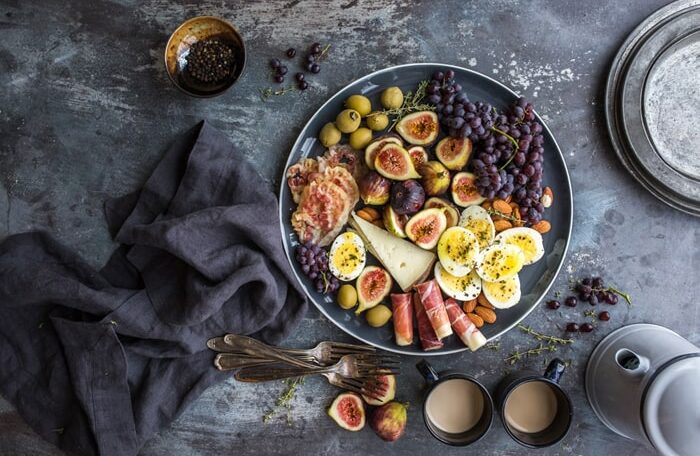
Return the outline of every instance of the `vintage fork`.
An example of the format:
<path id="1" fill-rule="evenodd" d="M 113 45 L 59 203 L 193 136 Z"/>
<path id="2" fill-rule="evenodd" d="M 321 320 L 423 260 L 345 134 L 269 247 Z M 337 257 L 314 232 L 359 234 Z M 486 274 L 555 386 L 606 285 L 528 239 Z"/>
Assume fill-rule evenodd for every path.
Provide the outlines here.
<path id="1" fill-rule="evenodd" d="M 372 377 L 381 374 L 390 374 L 395 375 L 399 374 L 399 361 L 391 357 L 371 356 L 354 354 L 344 356 L 335 364 L 328 366 L 298 369 L 298 368 L 252 367 L 244 368 L 238 371 L 234 376 L 237 380 L 245 382 L 258 382 L 282 379 L 293 377 L 328 374 L 333 373 L 349 379 L 360 379 Z"/>
<path id="2" fill-rule="evenodd" d="M 332 366 L 323 367 L 312 369 L 286 368 L 252 367 L 241 369 L 234 376 L 238 381 L 255 383 L 290 378 L 297 378 L 312 375 L 323 375 L 330 384 L 377 399 L 385 392 L 385 387 L 377 382 L 375 376 L 379 374 L 391 374 L 395 375 L 399 373 L 397 361 L 381 361 L 381 365 L 373 364 L 377 361 L 374 357 L 370 363 L 362 359 L 362 355 L 345 355 L 339 362 Z"/>
<path id="3" fill-rule="evenodd" d="M 322 341 L 315 347 L 311 349 L 296 349 L 273 347 L 285 354 L 293 356 L 300 360 L 308 362 L 314 362 L 321 365 L 327 365 L 335 363 L 344 355 L 348 354 L 363 353 L 376 353 L 376 348 L 369 346 L 357 345 L 338 342 Z M 216 337 L 211 339 L 207 342 L 207 346 L 212 350 L 223 353 L 235 353 L 240 354 L 237 347 L 226 343 L 225 337 Z M 265 360 L 257 359 L 259 365 Z M 218 355 L 216 359 L 222 359 Z M 245 336 L 235 336 L 240 338 Z M 275 361 L 268 361 L 271 363 Z"/>

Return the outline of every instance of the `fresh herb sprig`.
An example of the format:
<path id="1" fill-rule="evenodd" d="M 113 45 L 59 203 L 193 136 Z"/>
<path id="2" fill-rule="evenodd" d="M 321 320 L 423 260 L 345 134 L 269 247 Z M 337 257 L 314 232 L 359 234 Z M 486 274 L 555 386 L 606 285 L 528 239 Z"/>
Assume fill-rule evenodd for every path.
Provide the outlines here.
<path id="1" fill-rule="evenodd" d="M 425 111 L 435 111 L 435 105 L 424 103 L 422 102 L 425 96 L 427 86 L 429 82 L 427 80 L 423 80 L 418 85 L 415 92 L 412 91 L 405 94 L 402 106 L 398 108 L 386 109 L 369 114 L 368 117 L 381 114 L 393 117 L 393 122 L 387 131 L 391 131 L 400 120 L 407 115 L 414 112 Z"/>
<path id="2" fill-rule="evenodd" d="M 510 215 L 505 214 L 499 211 L 489 208 L 490 209 L 486 209 L 487 213 L 491 215 L 498 216 L 507 220 L 509 220 L 513 222 L 523 222 L 523 220 L 517 218 Z"/>
<path id="3" fill-rule="evenodd" d="M 262 419 L 263 423 L 269 422 L 274 416 L 280 408 L 285 408 L 287 411 L 287 422 L 290 423 L 291 417 L 290 419 L 291 405 L 296 395 L 297 387 L 303 383 L 304 377 L 284 380 L 287 386 L 276 400 L 274 406 L 268 412 L 263 415 Z"/>
<path id="4" fill-rule="evenodd" d="M 587 310 L 584 312 L 584 316 L 591 318 L 593 323 L 597 322 L 598 321 L 598 317 L 595 311 L 591 310 Z"/>
<path id="5" fill-rule="evenodd" d="M 573 344 L 574 340 L 561 338 L 554 336 L 541 333 L 534 330 L 531 327 L 520 324 L 519 323 L 518 328 L 522 331 L 533 336 L 537 340 L 541 341 L 545 341 L 551 344 L 566 345 Z"/>
<path id="6" fill-rule="evenodd" d="M 294 91 L 299 90 L 293 86 L 283 88 L 279 89 L 275 89 L 268 87 L 263 89 L 259 89 L 260 95 L 262 101 L 266 101 L 270 98 L 274 96 L 281 96 Z"/>
<path id="7" fill-rule="evenodd" d="M 530 348 L 524 351 L 518 351 L 512 352 L 510 356 L 504 359 L 505 362 L 512 365 L 525 358 L 539 355 L 545 352 L 555 352 L 558 350 L 558 346 L 551 343 L 546 345 L 540 342 L 537 347 Z"/>

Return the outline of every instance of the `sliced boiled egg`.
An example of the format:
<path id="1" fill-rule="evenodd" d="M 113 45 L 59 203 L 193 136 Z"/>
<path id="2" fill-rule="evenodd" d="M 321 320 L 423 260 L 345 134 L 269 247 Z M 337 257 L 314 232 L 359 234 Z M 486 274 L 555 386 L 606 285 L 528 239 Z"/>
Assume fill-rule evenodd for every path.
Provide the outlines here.
<path id="1" fill-rule="evenodd" d="M 488 247 L 481 253 L 476 266 L 476 270 L 479 276 L 484 280 L 488 282 L 496 282 L 506 280 L 516 275 L 523 267 L 525 260 L 525 256 L 520 248 L 510 244 L 495 244 Z"/>
<path id="2" fill-rule="evenodd" d="M 329 268 L 332 274 L 340 280 L 345 281 L 350 281 L 356 279 L 360 274 L 364 268 L 366 261 L 366 250 L 363 242 L 359 235 L 354 232 L 349 231 L 339 235 L 334 241 L 331 247 L 329 255 Z"/>
<path id="3" fill-rule="evenodd" d="M 434 274 L 439 286 L 444 293 L 448 296 L 458 300 L 465 301 L 475 299 L 481 294 L 482 282 L 480 278 L 474 270 L 462 277 L 457 277 L 452 275 L 444 269 L 439 261 L 434 268 Z"/>
<path id="4" fill-rule="evenodd" d="M 486 210 L 479 206 L 476 205 L 467 207 L 462 213 L 458 225 L 467 229 L 475 235 L 479 243 L 480 250 L 484 250 L 493 242 L 495 235 L 495 228 L 492 219 Z"/>
<path id="5" fill-rule="evenodd" d="M 514 306 L 520 301 L 521 296 L 521 292 L 519 276 L 516 274 L 508 279 L 495 282 L 482 281 L 482 289 L 484 294 L 487 299 L 495 308 L 504 309 Z"/>
<path id="6" fill-rule="evenodd" d="M 524 264 L 528 265 L 532 264 L 541 259 L 545 252 L 543 244 L 542 235 L 532 228 L 524 227 L 515 227 L 503 231 L 496 236 L 493 244 L 508 244 L 513 245 L 521 249 L 525 257 Z"/>
<path id="7" fill-rule="evenodd" d="M 458 277 L 462 277 L 466 275 L 474 268 L 479 252 L 479 244 L 476 236 L 470 231 L 463 227 L 455 226 L 447 229 L 443 232 L 439 239 L 437 250 L 438 257 L 443 268 L 452 275 Z"/>

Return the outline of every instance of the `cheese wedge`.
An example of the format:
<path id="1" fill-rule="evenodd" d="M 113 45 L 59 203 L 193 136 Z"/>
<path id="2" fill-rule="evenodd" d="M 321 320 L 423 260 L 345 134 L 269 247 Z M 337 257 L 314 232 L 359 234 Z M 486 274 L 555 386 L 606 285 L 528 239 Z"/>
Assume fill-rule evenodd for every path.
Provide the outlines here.
<path id="1" fill-rule="evenodd" d="M 353 212 L 349 222 L 362 238 L 368 250 L 385 268 L 405 292 L 411 290 L 413 286 L 425 280 L 432 270 L 436 257 L 434 253 L 424 250 L 410 242 L 395 236 L 358 216 Z"/>

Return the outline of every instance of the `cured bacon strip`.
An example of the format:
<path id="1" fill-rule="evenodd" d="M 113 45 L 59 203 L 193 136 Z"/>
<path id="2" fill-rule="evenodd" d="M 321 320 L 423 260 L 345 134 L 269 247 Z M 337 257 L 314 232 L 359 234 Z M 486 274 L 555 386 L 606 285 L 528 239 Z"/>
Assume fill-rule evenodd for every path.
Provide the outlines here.
<path id="1" fill-rule="evenodd" d="M 418 294 L 416 292 L 413 296 L 413 302 L 416 315 L 419 336 L 421 341 L 422 348 L 427 351 L 435 350 L 443 347 L 443 342 L 438 339 L 428 317 Z"/>
<path id="2" fill-rule="evenodd" d="M 400 294 L 391 294 L 391 298 L 393 310 L 393 320 L 396 344 L 400 346 L 404 346 L 411 345 L 413 341 L 413 314 L 411 301 L 412 297 L 410 293 L 404 293 Z"/>
<path id="3" fill-rule="evenodd" d="M 441 292 L 435 279 L 414 286 L 420 297 L 420 299 L 432 326 L 438 338 L 441 339 L 453 334 L 448 315 L 446 311 Z"/>
<path id="4" fill-rule="evenodd" d="M 455 300 L 450 298 L 445 301 L 445 307 L 449 317 L 452 327 L 463 343 L 469 347 L 471 351 L 475 351 L 486 343 L 486 339 L 473 323 L 466 315 Z"/>

